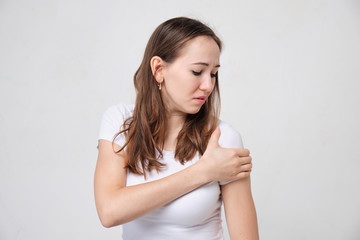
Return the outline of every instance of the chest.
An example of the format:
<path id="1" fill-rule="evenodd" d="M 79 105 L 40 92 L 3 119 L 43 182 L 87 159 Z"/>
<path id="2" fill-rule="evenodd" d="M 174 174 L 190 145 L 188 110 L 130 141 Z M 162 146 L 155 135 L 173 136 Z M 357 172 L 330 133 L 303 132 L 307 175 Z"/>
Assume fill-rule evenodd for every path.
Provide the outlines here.
<path id="1" fill-rule="evenodd" d="M 162 223 L 163 224 L 173 224 L 187 226 L 195 226 L 206 222 L 219 214 L 221 206 L 221 194 L 220 187 L 218 182 L 211 182 L 200 187 L 153 211 L 139 219 L 141 221 Z M 160 172 L 153 171 L 148 174 L 146 179 L 142 176 L 133 174 L 128 171 L 127 178 L 127 186 L 131 186 L 148 182 L 163 178 L 182 170 L 194 163 L 199 159 L 196 157 L 191 161 L 189 161 L 183 165 L 169 155 L 164 155 L 163 161 L 168 165 Z"/>

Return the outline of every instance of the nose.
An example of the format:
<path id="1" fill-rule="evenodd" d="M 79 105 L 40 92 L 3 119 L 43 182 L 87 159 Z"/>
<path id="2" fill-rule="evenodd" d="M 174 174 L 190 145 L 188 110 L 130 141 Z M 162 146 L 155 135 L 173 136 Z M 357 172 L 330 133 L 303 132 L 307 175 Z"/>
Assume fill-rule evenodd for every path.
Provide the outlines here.
<path id="1" fill-rule="evenodd" d="M 215 78 L 213 78 L 210 76 L 204 76 L 201 81 L 200 88 L 199 86 L 200 90 L 201 90 L 209 94 L 212 92 L 214 86 Z"/>

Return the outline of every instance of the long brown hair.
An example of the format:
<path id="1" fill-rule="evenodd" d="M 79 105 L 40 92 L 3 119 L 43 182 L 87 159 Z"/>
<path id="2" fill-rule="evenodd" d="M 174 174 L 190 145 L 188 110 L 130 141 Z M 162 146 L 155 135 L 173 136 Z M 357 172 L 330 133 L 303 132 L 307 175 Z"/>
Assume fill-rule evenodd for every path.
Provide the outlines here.
<path id="1" fill-rule="evenodd" d="M 197 20 L 184 17 L 178 17 L 166 21 L 157 27 L 151 36 L 147 44 L 142 62 L 134 76 L 134 83 L 136 90 L 136 101 L 133 116 L 125 120 L 121 131 L 116 134 L 114 139 L 120 134 L 125 134 L 126 138 L 126 142 L 118 152 L 125 150 L 126 154 L 127 168 L 133 173 L 146 176 L 146 171 L 150 171 L 154 169 L 160 171 L 164 164 L 158 161 L 163 155 L 163 151 L 167 121 L 165 114 L 165 108 L 154 76 L 151 69 L 150 63 L 151 57 L 158 56 L 167 63 L 173 62 L 176 58 L 186 42 L 198 36 L 209 36 L 216 42 L 221 52 L 222 42 L 209 27 Z M 220 98 L 218 82 L 218 74 L 216 74 L 216 79 L 213 91 L 201 108 L 197 114 L 188 114 L 184 124 L 177 137 L 177 141 L 175 153 L 175 158 L 183 164 L 194 157 L 197 152 L 201 155 L 205 152 L 211 134 L 217 126 L 220 106 Z"/>

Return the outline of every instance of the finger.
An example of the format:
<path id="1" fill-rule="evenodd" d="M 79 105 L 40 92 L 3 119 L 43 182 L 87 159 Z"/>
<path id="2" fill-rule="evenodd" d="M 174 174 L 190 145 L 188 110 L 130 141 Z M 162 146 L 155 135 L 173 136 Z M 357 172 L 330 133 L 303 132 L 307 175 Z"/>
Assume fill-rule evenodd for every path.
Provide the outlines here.
<path id="1" fill-rule="evenodd" d="M 238 178 L 242 179 L 250 177 L 250 171 L 243 171 L 245 172 L 241 172 L 236 175 L 236 178 Z"/>
<path id="2" fill-rule="evenodd" d="M 240 161 L 239 160 L 240 165 L 251 164 L 252 162 L 252 157 L 250 156 L 246 157 L 239 157 Z"/>
<path id="3" fill-rule="evenodd" d="M 246 157 L 250 155 L 250 153 L 249 149 L 243 148 L 235 148 L 236 154 L 240 157 Z"/>
<path id="4" fill-rule="evenodd" d="M 216 128 L 212 134 L 209 140 L 208 146 L 209 145 L 213 146 L 217 146 L 220 144 L 218 143 L 221 133 L 220 134 L 220 129 L 221 128 L 217 127 Z"/>
<path id="5" fill-rule="evenodd" d="M 248 171 L 251 171 L 252 169 L 252 164 L 250 163 L 248 164 L 243 165 L 240 167 L 240 171 L 246 171 L 244 172 Z"/>

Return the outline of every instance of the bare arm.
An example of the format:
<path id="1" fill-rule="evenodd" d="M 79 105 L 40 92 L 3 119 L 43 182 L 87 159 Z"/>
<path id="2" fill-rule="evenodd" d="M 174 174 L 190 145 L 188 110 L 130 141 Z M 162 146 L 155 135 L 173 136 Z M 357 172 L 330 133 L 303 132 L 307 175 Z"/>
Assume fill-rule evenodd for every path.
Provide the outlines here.
<path id="1" fill-rule="evenodd" d="M 222 186 L 221 188 L 224 205 L 227 224 L 231 240 L 259 240 L 257 219 L 255 207 L 252 196 L 251 191 L 250 176 L 243 179 L 238 180 Z"/>
<path id="2" fill-rule="evenodd" d="M 159 180 L 133 186 L 125 187 L 126 181 L 126 172 L 124 158 L 121 154 L 115 154 L 111 148 L 111 143 L 105 140 L 99 140 L 99 155 L 95 175 L 95 180 L 94 184 L 95 190 L 95 199 L 99 217 L 104 227 L 110 227 L 119 225 L 137 218 L 183 195 L 208 182 L 204 174 L 201 173 L 200 169 L 196 169 L 197 165 L 193 165 L 177 173 Z"/>
<path id="3" fill-rule="evenodd" d="M 219 129 L 213 133 L 209 143 L 206 152 L 198 162 L 185 169 L 167 177 L 152 182 L 126 187 L 126 174 L 124 152 L 117 154 L 112 150 L 112 143 L 106 140 L 99 140 L 99 152 L 94 181 L 95 199 L 98 214 L 103 226 L 110 227 L 122 224 L 135 219 L 161 206 L 166 204 L 206 183 L 213 181 L 228 180 L 238 178 L 243 178 L 249 175 L 249 171 L 251 159 L 238 157 L 241 155 L 245 155 L 248 150 L 240 149 L 227 149 L 221 148 L 218 144 L 218 140 L 220 133 Z"/>

